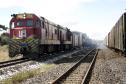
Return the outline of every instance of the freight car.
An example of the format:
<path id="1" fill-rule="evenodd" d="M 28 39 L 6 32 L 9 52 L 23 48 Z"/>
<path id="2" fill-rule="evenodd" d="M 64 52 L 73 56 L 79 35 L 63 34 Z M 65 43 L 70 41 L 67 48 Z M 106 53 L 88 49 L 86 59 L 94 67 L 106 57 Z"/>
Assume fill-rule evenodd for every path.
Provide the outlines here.
<path id="1" fill-rule="evenodd" d="M 126 13 L 122 14 L 122 15 L 113 27 L 112 29 L 105 38 L 104 41 L 106 46 L 113 49 L 120 51 L 124 53 L 126 53 Z"/>
<path id="2" fill-rule="evenodd" d="M 43 17 L 39 17 L 34 14 L 30 13 L 21 13 L 19 14 L 15 14 L 11 15 L 12 17 L 12 19 L 10 21 L 10 33 L 9 50 L 9 56 L 12 57 L 16 55 L 17 54 L 21 53 L 25 55 L 25 54 L 30 53 L 36 53 L 40 55 L 44 53 L 47 53 L 64 50 L 69 50 L 71 48 L 72 44 L 72 32 L 67 28 L 60 25 L 54 23 L 50 21 Z"/>
<path id="3" fill-rule="evenodd" d="M 75 31 L 73 32 L 72 33 L 72 44 L 73 48 L 79 48 L 83 47 L 83 43 L 82 45 L 83 41 L 83 36 L 82 38 L 83 34 L 80 32 Z"/>

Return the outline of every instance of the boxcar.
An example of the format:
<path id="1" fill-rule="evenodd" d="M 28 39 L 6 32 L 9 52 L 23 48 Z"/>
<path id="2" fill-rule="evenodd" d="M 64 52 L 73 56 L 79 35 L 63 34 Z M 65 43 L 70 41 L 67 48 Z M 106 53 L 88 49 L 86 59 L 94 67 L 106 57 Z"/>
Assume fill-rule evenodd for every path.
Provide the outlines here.
<path id="1" fill-rule="evenodd" d="M 83 34 L 80 32 L 72 32 L 72 44 L 74 48 L 81 48 L 83 45 Z"/>
<path id="2" fill-rule="evenodd" d="M 121 51 L 125 53 L 126 51 L 126 13 L 122 14 L 122 15 L 113 27 L 112 29 L 107 36 L 107 39 L 105 39 L 106 43 L 107 46 L 114 49 Z"/>

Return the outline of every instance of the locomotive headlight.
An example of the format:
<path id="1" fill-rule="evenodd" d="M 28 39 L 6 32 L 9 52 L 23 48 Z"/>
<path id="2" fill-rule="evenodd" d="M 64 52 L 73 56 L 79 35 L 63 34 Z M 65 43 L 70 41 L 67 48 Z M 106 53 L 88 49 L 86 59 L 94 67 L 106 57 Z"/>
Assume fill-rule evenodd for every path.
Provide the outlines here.
<path id="1" fill-rule="evenodd" d="M 26 14 L 23 14 L 23 18 L 25 19 L 26 18 Z"/>

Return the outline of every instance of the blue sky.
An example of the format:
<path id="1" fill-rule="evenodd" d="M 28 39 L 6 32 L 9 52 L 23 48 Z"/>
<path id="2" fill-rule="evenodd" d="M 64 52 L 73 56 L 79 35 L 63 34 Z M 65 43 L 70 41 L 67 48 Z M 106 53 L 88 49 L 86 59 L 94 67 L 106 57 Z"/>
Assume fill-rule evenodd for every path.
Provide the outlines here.
<path id="1" fill-rule="evenodd" d="M 78 31 L 86 33 L 90 38 L 102 40 L 104 38 L 114 25 L 121 15 L 123 13 L 126 11 L 126 0 L 20 0 L 22 1 L 16 0 L 0 0 L 1 1 L 0 10 L 0 24 L 2 24 L 8 26 L 9 26 L 9 22 L 11 18 L 11 14 L 16 13 L 28 12 L 29 13 L 34 13 L 39 16 L 42 16 L 50 20 L 51 21 L 61 25 L 65 27 L 67 27 L 74 31 Z"/>

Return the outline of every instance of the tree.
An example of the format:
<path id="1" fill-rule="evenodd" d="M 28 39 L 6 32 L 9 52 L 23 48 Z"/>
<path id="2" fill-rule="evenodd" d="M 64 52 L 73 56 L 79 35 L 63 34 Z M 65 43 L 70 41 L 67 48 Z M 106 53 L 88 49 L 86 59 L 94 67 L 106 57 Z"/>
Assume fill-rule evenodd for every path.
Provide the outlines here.
<path id="1" fill-rule="evenodd" d="M 7 30 L 8 28 L 9 27 L 5 27 L 5 26 L 0 24 L 0 28 L 3 30 Z"/>
<path id="2" fill-rule="evenodd" d="M 9 34 L 7 33 L 2 33 L 0 37 L 0 44 L 3 45 L 8 44 L 9 38 Z M 1 31 L 5 30 L 6 32 L 8 28 L 9 27 L 5 27 L 5 25 L 1 25 L 0 23 L 0 29 L 3 29 Z"/>
<path id="3" fill-rule="evenodd" d="M 0 41 L 1 45 L 5 45 L 8 44 L 9 40 L 9 34 L 7 33 L 2 33 L 0 37 Z"/>

